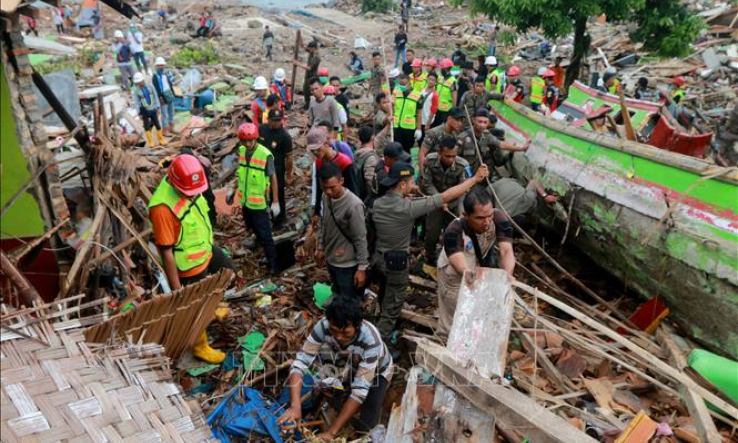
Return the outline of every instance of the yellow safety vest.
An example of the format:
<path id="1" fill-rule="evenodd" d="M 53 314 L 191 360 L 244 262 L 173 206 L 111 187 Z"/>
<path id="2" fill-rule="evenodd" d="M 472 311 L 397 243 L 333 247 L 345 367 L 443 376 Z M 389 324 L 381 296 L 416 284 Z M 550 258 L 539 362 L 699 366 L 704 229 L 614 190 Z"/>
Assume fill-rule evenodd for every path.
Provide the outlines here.
<path id="1" fill-rule="evenodd" d="M 264 124 L 268 123 L 268 110 L 265 101 L 260 97 L 256 97 L 258 98 L 255 98 L 257 105 L 261 108 L 262 112 L 261 119 L 261 123 Z"/>
<path id="2" fill-rule="evenodd" d="M 246 147 L 239 145 L 238 187 L 241 194 L 241 205 L 253 210 L 267 209 L 266 197 L 270 190 L 271 180 L 266 174 L 266 170 L 268 159 L 274 155 L 265 147 L 258 143 L 255 147 L 255 151 L 248 162 L 246 159 Z"/>
<path id="3" fill-rule="evenodd" d="M 410 84 L 414 92 L 415 91 L 421 91 L 426 88 L 427 83 L 427 79 L 428 73 L 422 72 L 418 76 L 413 73 L 410 74 Z"/>
<path id="4" fill-rule="evenodd" d="M 684 90 L 680 88 L 678 88 L 672 92 L 671 97 L 676 103 L 680 103 L 686 94 Z"/>
<path id="5" fill-rule="evenodd" d="M 498 68 L 488 74 L 485 86 L 486 90 L 491 92 L 502 93 L 504 88 L 505 76 L 505 70 Z M 492 91 L 492 84 L 491 80 L 493 76 L 497 78 L 497 82 L 494 86 L 494 91 Z"/>
<path id="6" fill-rule="evenodd" d="M 414 130 L 417 128 L 417 105 L 421 95 L 419 91 L 411 91 L 406 98 L 403 92 L 397 86 L 393 93 L 395 100 L 395 105 L 393 119 L 393 127 Z"/>
<path id="7" fill-rule="evenodd" d="M 453 87 L 457 80 L 456 77 L 449 75 L 449 77 L 443 80 L 439 79 L 439 83 L 436 87 L 436 91 L 437 91 L 439 95 L 439 99 L 438 110 L 441 112 L 446 112 L 450 110 L 454 105 L 453 100 Z"/>
<path id="8" fill-rule="evenodd" d="M 532 78 L 531 83 L 530 102 L 533 104 L 541 104 L 543 101 L 545 93 L 545 81 L 540 76 L 536 76 Z"/>
<path id="9" fill-rule="evenodd" d="M 173 249 L 175 262 L 179 271 L 186 271 L 205 263 L 212 256 L 213 232 L 209 217 L 209 207 L 205 198 L 201 195 L 191 198 L 184 196 L 171 185 L 167 177 L 165 177 L 155 191 L 149 203 L 149 208 L 163 204 L 167 206 L 178 219 L 181 227 L 178 239 Z"/>
<path id="10" fill-rule="evenodd" d="M 616 95 L 618 94 L 618 90 L 620 85 L 620 81 L 617 79 L 615 79 L 613 83 L 608 89 L 609 93 Z"/>

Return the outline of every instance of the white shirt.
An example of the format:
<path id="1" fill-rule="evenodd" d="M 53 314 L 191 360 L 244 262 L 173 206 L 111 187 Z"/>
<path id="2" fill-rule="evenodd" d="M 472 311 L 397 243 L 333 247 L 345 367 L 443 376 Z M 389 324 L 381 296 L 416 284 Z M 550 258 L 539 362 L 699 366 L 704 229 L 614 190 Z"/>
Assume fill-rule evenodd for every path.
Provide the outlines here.
<path id="1" fill-rule="evenodd" d="M 128 39 L 132 54 L 133 53 L 138 53 L 144 51 L 143 46 L 143 34 L 139 31 L 135 33 L 135 40 L 133 34 L 129 31 L 128 35 Z"/>

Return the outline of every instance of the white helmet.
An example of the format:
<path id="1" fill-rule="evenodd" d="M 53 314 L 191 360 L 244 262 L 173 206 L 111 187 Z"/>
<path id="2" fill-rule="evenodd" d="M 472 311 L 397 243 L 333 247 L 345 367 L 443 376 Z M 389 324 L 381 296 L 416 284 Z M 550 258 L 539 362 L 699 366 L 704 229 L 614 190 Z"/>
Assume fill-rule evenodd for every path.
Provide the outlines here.
<path id="1" fill-rule="evenodd" d="M 539 76 L 543 76 L 548 70 L 548 68 L 544 67 L 540 67 L 539 69 L 538 67 L 537 74 Z"/>
<path id="2" fill-rule="evenodd" d="M 274 79 L 281 82 L 282 81 L 284 81 L 286 76 L 285 71 L 283 68 L 277 68 L 274 73 Z"/>
<path id="3" fill-rule="evenodd" d="M 114 38 L 124 38 L 124 35 L 122 31 L 120 30 L 115 30 L 114 33 Z"/>
<path id="4" fill-rule="evenodd" d="M 485 63 L 483 64 L 488 65 L 495 66 L 498 64 L 497 60 L 495 56 L 487 56 L 485 59 Z"/>
<path id="5" fill-rule="evenodd" d="M 259 77 L 256 77 L 253 85 L 253 89 L 256 90 L 264 90 L 268 89 L 268 84 L 266 78 L 262 76 L 257 76 Z"/>
<path id="6" fill-rule="evenodd" d="M 136 72 L 133 77 L 133 82 L 135 83 L 139 83 L 144 81 L 145 80 L 144 75 L 140 72 Z"/>
<path id="7" fill-rule="evenodd" d="M 615 67 L 611 66 L 607 68 L 605 72 L 606 74 L 610 74 L 614 75 L 617 74 L 617 70 Z"/>
<path id="8" fill-rule="evenodd" d="M 389 73 L 389 78 L 396 78 L 400 76 L 401 72 L 399 68 L 393 68 Z"/>
<path id="9" fill-rule="evenodd" d="M 165 66 L 166 64 L 166 62 L 164 58 L 160 56 L 158 57 L 156 57 L 154 65 L 157 66 Z"/>

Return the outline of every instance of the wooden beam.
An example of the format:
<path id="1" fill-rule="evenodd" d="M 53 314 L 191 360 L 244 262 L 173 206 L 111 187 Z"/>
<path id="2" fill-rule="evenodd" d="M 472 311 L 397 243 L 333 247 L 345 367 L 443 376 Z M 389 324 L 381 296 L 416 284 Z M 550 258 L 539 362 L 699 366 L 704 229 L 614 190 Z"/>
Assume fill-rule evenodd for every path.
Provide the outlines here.
<path id="1" fill-rule="evenodd" d="M 541 300 L 566 313 L 590 327 L 602 333 L 612 340 L 618 343 L 642 359 L 663 376 L 683 385 L 714 405 L 734 419 L 738 419 L 738 409 L 701 386 L 682 372 L 667 364 L 620 334 L 596 321 L 586 315 L 554 298 L 538 290 L 520 282 L 513 282 L 513 286 L 535 295 Z"/>
<path id="2" fill-rule="evenodd" d="M 416 360 L 433 373 L 435 377 L 456 392 L 462 395 L 478 408 L 493 416 L 507 429 L 515 429 L 535 443 L 594 443 L 597 441 L 575 428 L 562 418 L 548 411 L 526 395 L 514 389 L 496 384 L 495 382 L 478 374 L 474 368 L 466 368 L 460 360 L 456 359 L 449 350 L 425 340 L 417 340 Z"/>
<path id="3" fill-rule="evenodd" d="M 400 316 L 401 318 L 415 323 L 419 325 L 424 326 L 436 330 L 438 326 L 437 321 L 433 318 L 427 315 L 417 313 L 413 311 L 406 309 L 402 309 Z"/>
<path id="4" fill-rule="evenodd" d="M 0 262 L 2 273 L 8 278 L 12 285 L 16 287 L 20 296 L 27 307 L 31 307 L 35 305 L 42 305 L 43 301 L 35 288 L 20 272 L 7 257 L 3 251 L 0 251 Z"/>
<path id="5" fill-rule="evenodd" d="M 679 390 L 683 397 L 692 418 L 693 423 L 698 434 L 703 443 L 721 443 L 723 440 L 716 427 L 714 422 L 711 417 L 704 400 L 691 389 L 680 387 Z M 686 359 L 674 340 L 671 331 L 664 329 L 669 326 L 663 325 L 657 331 L 656 336 L 658 340 L 669 352 L 669 360 L 677 369 L 682 370 L 688 366 Z"/>

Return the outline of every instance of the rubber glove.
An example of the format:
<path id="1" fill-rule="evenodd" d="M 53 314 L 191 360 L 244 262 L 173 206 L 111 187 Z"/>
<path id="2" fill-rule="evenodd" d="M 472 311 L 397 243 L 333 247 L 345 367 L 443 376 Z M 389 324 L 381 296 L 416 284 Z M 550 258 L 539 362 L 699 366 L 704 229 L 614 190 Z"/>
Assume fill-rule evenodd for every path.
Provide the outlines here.
<path id="1" fill-rule="evenodd" d="M 415 135 L 415 139 L 419 141 L 422 137 L 423 136 L 422 131 L 421 129 L 416 129 L 415 132 L 414 137 Z"/>
<path id="2" fill-rule="evenodd" d="M 279 203 L 277 202 L 273 203 L 272 203 L 270 208 L 271 208 L 272 215 L 273 217 L 277 217 L 279 216 L 281 212 Z"/>

